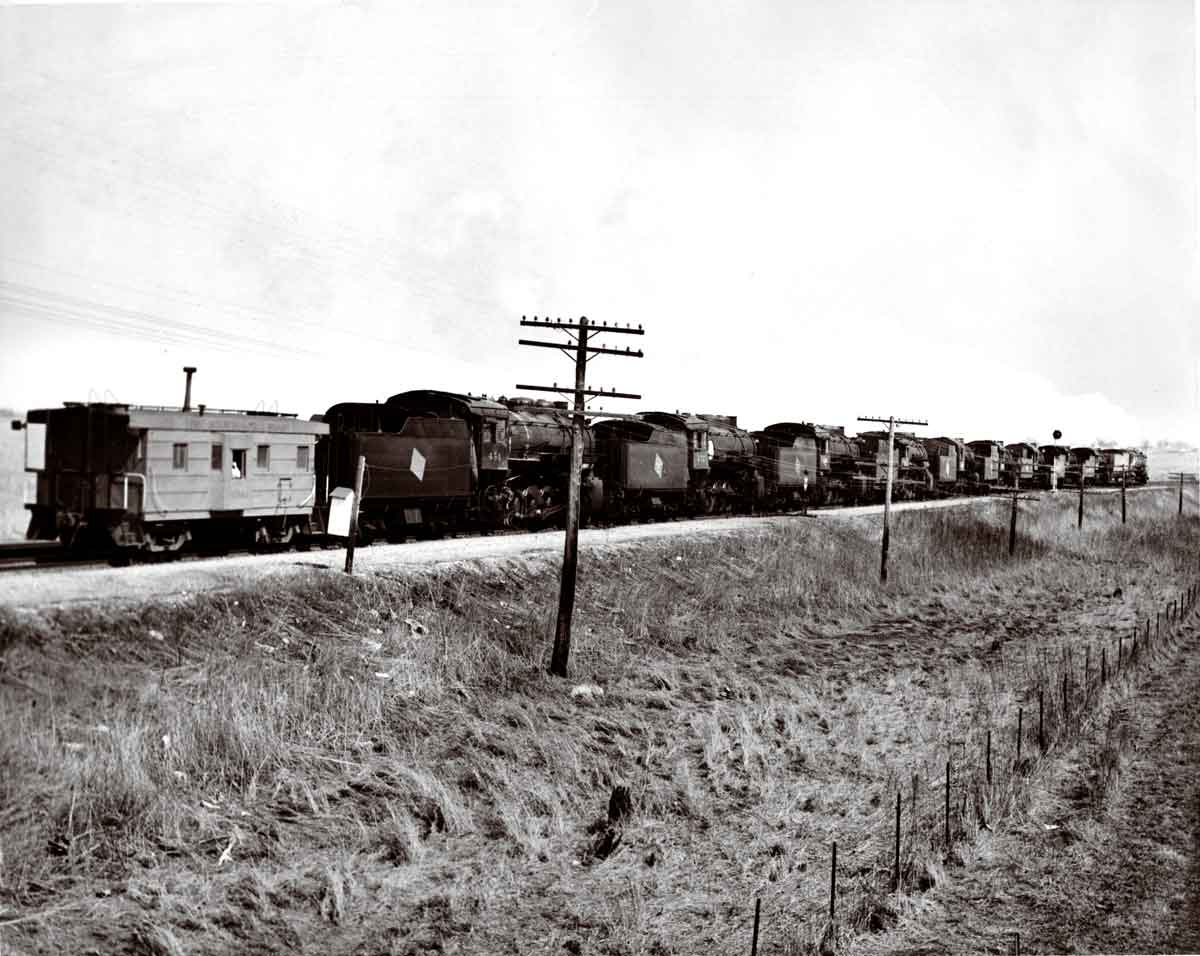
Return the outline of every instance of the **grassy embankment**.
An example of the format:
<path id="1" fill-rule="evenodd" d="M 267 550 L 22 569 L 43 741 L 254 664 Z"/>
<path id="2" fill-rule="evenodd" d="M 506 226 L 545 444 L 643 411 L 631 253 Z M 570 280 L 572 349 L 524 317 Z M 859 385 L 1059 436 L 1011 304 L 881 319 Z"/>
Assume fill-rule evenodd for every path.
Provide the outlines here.
<path id="1" fill-rule="evenodd" d="M 1175 520 L 1168 494 L 1132 495 L 1129 526 L 1121 527 L 1114 498 L 1091 498 L 1084 532 L 1076 532 L 1072 498 L 1026 504 L 1018 559 L 1006 557 L 1007 508 L 898 515 L 893 542 L 893 583 L 878 585 L 876 532 L 869 522 L 806 521 L 759 535 L 652 544 L 584 557 L 570 683 L 544 674 L 556 589 L 554 575 L 513 566 L 398 579 L 313 572 L 268 594 L 251 589 L 133 611 L 66 610 L 37 617 L 5 613 L 0 688 L 0 832 L 2 843 L 0 942 L 15 948 L 179 953 L 239 951 L 683 954 L 707 948 L 747 952 L 755 895 L 764 898 L 762 953 L 844 948 L 920 911 L 922 892 L 971 862 L 981 814 L 994 829 L 1026 809 L 1039 764 L 1013 775 L 1006 727 L 1065 645 L 1078 656 L 1146 618 L 1194 567 L 1198 522 Z M 976 755 L 988 728 L 996 729 L 997 786 L 955 785 L 955 850 L 941 848 L 937 787 L 954 740 Z M 905 825 L 905 894 L 885 896 L 894 794 L 915 787 L 922 802 L 917 825 Z M 825 925 L 829 842 L 839 840 L 841 905 L 836 933 Z M 631 805 L 610 821 L 610 796 L 627 786 Z"/>

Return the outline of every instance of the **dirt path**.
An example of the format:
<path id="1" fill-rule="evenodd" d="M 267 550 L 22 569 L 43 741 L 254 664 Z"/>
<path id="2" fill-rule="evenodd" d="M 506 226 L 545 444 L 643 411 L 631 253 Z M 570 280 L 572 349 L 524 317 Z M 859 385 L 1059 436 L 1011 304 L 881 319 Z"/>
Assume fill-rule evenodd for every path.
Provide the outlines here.
<path id="1" fill-rule="evenodd" d="M 0 573 L 0 607 L 33 608 L 88 603 L 138 603 L 194 593 L 242 587 L 253 581 L 278 576 L 342 571 L 345 551 L 339 549 L 304 553 L 290 552 L 267 555 L 245 555 L 130 567 L 16 571 Z M 356 571 L 399 572 L 470 562 L 515 559 L 558 562 L 563 546 L 562 530 L 527 534 L 460 538 L 362 548 L 355 556 Z M 609 529 L 586 529 L 580 535 L 581 551 L 624 546 L 644 540 L 738 534 L 805 519 L 787 516 L 756 517 L 743 516 L 623 526 Z M 984 506 L 991 499 L 979 498 L 896 504 L 893 511 Z M 822 520 L 844 520 L 879 514 L 881 505 L 813 512 Z"/>
<path id="2" fill-rule="evenodd" d="M 1165 656 L 1142 679 L 1135 694 L 1115 708 L 1110 721 L 1057 761 L 1044 790 L 1015 830 L 980 848 L 980 863 L 950 874 L 950 880 L 927 895 L 909 921 L 889 937 L 862 940 L 857 952 L 1012 953 L 1017 932 L 1022 953 L 1200 953 L 1200 708 L 1200 625 L 1194 614 L 1169 661 Z M 1107 780 L 1096 768 L 1120 753 L 1120 770 Z"/>

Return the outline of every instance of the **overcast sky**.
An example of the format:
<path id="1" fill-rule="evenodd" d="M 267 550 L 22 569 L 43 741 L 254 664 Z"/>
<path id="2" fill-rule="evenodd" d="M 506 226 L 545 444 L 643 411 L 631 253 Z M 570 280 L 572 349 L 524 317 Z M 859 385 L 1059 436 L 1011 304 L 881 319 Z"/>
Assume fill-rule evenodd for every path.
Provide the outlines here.
<path id="1" fill-rule="evenodd" d="M 1057 426 L 1071 443 L 1199 437 L 1200 322 L 1197 318 L 1195 34 L 1192 0 L 837 1 L 612 3 L 608 0 L 534 0 L 490 5 L 440 0 L 423 4 L 4 7 L 0 24 L 0 403 L 25 408 L 91 398 L 147 403 L 180 401 L 183 364 L 199 365 L 195 399 L 216 406 L 281 408 L 308 416 L 342 400 L 376 400 L 413 387 L 513 394 L 515 382 L 569 382 L 573 371 L 559 353 L 517 347 L 522 313 L 644 324 L 644 360 L 595 359 L 590 383 L 646 395 L 620 406 L 735 413 L 752 428 L 785 418 L 848 424 L 864 413 L 928 418 L 932 434 L 1047 440 Z"/>

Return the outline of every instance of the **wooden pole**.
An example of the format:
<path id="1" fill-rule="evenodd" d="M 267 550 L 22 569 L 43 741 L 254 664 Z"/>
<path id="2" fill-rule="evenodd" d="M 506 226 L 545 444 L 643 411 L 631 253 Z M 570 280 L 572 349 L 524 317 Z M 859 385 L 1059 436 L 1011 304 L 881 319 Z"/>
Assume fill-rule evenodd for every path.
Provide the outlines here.
<path id="1" fill-rule="evenodd" d="M 1015 489 L 1012 498 L 1010 515 L 1009 532 L 1008 553 L 1011 558 L 1015 553 L 1015 546 L 1018 511 L 1018 497 Z"/>
<path id="2" fill-rule="evenodd" d="M 344 571 L 347 574 L 353 574 L 354 557 L 358 534 L 359 515 L 366 460 L 364 455 L 360 455 L 357 462 L 354 489 L 354 497 Z"/>
<path id="3" fill-rule="evenodd" d="M 832 853 L 830 875 L 830 891 L 829 918 L 831 923 L 835 921 L 836 905 L 836 884 L 837 862 L 837 843 L 835 839 L 832 844 Z"/>
<path id="4" fill-rule="evenodd" d="M 880 575 L 881 582 L 886 584 L 888 577 L 888 560 L 890 525 L 890 513 L 893 479 L 894 457 L 894 437 L 895 421 L 894 417 L 889 417 L 888 444 L 888 465 L 886 477 Z"/>
<path id="5" fill-rule="evenodd" d="M 581 318 L 576 347 L 574 411 L 572 427 L 571 469 L 568 492 L 568 506 L 558 616 L 550 672 L 559 677 L 567 677 L 577 571 L 577 553 L 582 463 L 582 444 L 585 378 L 588 355 L 587 350 L 588 335 L 586 318 Z"/>
<path id="6" fill-rule="evenodd" d="M 1081 530 L 1082 528 L 1084 512 L 1084 481 L 1082 464 L 1081 463 L 1079 474 L 1079 492 L 1078 509 L 1077 528 Z"/>
<path id="7" fill-rule="evenodd" d="M 1126 506 L 1127 468 L 1122 470 L 1121 499 L 1121 505 L 1122 525 L 1126 524 L 1126 517 L 1127 515 Z"/>
<path id="8" fill-rule="evenodd" d="M 894 848 L 894 891 L 898 893 L 900 888 L 900 837 L 901 815 L 901 795 L 898 789 L 896 796 L 895 819 Z"/>
<path id="9" fill-rule="evenodd" d="M 1178 509 L 1178 513 L 1181 517 L 1183 513 L 1184 491 L 1183 487 L 1184 479 L 1184 474 L 1181 472 L 1179 476 L 1179 488 Z"/>

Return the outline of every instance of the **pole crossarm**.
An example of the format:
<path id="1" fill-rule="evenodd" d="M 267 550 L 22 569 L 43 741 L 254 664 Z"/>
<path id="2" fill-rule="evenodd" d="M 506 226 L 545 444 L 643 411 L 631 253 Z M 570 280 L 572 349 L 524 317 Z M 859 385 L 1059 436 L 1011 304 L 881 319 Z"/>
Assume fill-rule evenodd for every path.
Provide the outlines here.
<path id="1" fill-rule="evenodd" d="M 584 351 L 588 353 L 614 355 L 640 358 L 644 356 L 640 349 L 635 351 L 627 347 L 623 350 L 594 346 L 584 346 Z M 519 339 L 519 345 L 541 347 L 567 351 L 574 351 L 573 347 L 569 344 L 523 339 Z M 594 334 L 595 329 L 589 329 Z"/>
<path id="2" fill-rule="evenodd" d="M 922 420 L 910 420 L 898 418 L 884 417 L 876 417 L 858 416 L 857 421 L 874 422 L 885 424 L 905 424 L 921 426 L 928 426 L 928 421 Z"/>
<path id="3" fill-rule="evenodd" d="M 540 320 L 535 316 L 531 321 L 523 316 L 520 324 L 525 327 L 554 328 L 578 332 L 585 329 L 592 333 L 614 333 L 644 335 L 644 330 L 640 324 L 634 327 L 628 324 L 621 326 L 616 324 L 610 325 L 603 323 L 598 325 L 582 322 L 564 322 L 560 320 Z"/>
<path id="4" fill-rule="evenodd" d="M 522 390 L 551 392 L 565 394 L 577 394 L 585 396 L 620 398 L 638 400 L 643 397 L 639 394 L 618 392 L 614 390 L 576 389 L 567 387 L 549 386 L 541 386 L 525 384 L 518 384 L 514 387 Z"/>

